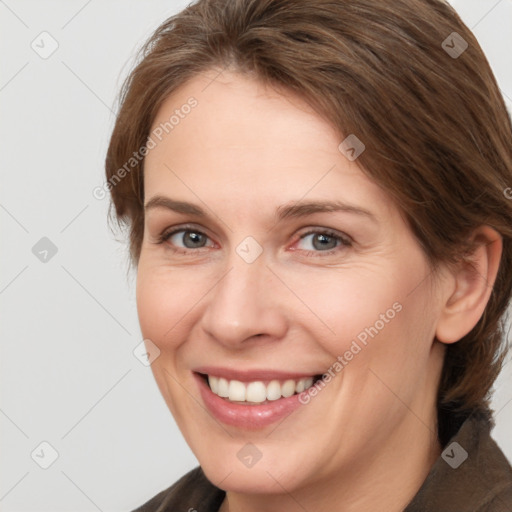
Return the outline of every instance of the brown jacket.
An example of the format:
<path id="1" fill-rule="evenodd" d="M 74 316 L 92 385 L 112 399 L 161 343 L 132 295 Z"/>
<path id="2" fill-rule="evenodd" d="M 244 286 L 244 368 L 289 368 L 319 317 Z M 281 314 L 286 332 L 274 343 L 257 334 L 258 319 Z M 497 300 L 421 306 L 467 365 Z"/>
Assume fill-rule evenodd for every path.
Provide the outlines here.
<path id="1" fill-rule="evenodd" d="M 482 416 L 471 416 L 463 424 L 458 432 L 446 445 L 441 456 L 435 463 L 421 487 L 413 499 L 403 512 L 512 512 L 512 468 L 502 452 L 490 436 L 490 423 Z M 133 512 L 184 512 L 195 509 L 199 512 L 218 512 L 226 493 L 208 481 L 201 468 L 196 467 L 167 489 L 161 492 Z"/>

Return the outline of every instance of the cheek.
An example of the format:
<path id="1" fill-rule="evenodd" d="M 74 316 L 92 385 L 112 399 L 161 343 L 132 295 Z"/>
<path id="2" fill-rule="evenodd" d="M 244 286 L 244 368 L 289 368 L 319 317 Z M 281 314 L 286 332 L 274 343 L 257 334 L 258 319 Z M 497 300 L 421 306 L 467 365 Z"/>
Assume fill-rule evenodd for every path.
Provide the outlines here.
<path id="1" fill-rule="evenodd" d="M 291 275 L 287 282 L 289 286 L 301 300 L 302 304 L 297 310 L 304 319 L 303 325 L 315 330 L 318 336 L 323 328 L 327 333 L 327 337 L 336 340 L 354 338 L 376 323 L 379 331 L 397 316 L 402 307 L 403 297 L 401 282 L 374 273 L 343 270 L 344 271 L 318 273 L 293 279 Z"/>
<path id="2" fill-rule="evenodd" d="M 204 294 L 203 287 L 193 279 L 190 272 L 173 271 L 169 269 L 151 268 L 143 263 L 138 266 L 136 297 L 138 314 L 141 331 L 144 337 L 154 342 L 162 351 L 174 348 L 180 343 L 180 333 L 188 316 Z"/>
<path id="3" fill-rule="evenodd" d="M 179 425 L 183 427 L 184 419 L 187 415 L 186 410 L 194 407 L 194 403 L 189 403 L 189 398 L 178 383 L 182 378 L 178 355 L 189 325 L 193 307 L 204 293 L 195 286 L 179 271 L 174 272 L 167 268 L 151 266 L 141 255 L 137 275 L 136 298 L 139 321 L 141 332 L 144 339 L 148 339 L 156 345 L 160 351 L 159 357 L 154 360 L 151 367 L 157 385 L 171 413 Z"/>
<path id="4" fill-rule="evenodd" d="M 346 355 L 351 360 L 356 358 L 365 364 L 388 364 L 391 357 L 396 363 L 403 362 L 413 353 L 423 350 L 424 355 L 428 354 L 428 347 L 426 342 L 432 333 L 431 318 L 427 285 L 418 285 L 426 271 L 421 260 L 409 260 L 415 272 L 401 271 L 401 265 L 380 265 L 376 268 L 362 268 L 309 275 L 307 279 L 292 279 L 291 274 L 287 282 L 307 308 L 301 306 L 295 315 L 300 322 L 334 359 L 348 351 L 353 352 Z"/>

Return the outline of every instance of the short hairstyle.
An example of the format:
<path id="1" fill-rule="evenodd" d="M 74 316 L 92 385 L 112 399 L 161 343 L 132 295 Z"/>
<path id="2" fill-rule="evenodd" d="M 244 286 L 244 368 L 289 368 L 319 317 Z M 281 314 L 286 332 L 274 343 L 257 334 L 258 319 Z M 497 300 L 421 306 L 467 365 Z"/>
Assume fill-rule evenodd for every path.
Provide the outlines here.
<path id="1" fill-rule="evenodd" d="M 493 227 L 503 237 L 503 250 L 498 273 L 487 307 L 475 327 L 458 342 L 447 346 L 437 401 L 439 438 L 443 442 L 470 412 L 481 411 L 492 421 L 489 404 L 491 388 L 501 369 L 506 352 L 505 315 L 512 287 L 512 202 L 506 192 L 512 185 L 512 126 L 498 84 L 475 37 L 448 3 L 438 0 L 198 0 L 164 22 L 141 49 L 138 62 L 123 84 L 119 99 L 118 114 L 106 158 L 106 176 L 118 225 L 129 229 L 131 262 L 138 264 L 144 228 L 144 158 L 131 161 L 128 173 L 126 163 L 146 144 L 156 114 L 165 99 L 194 76 L 205 71 L 229 69 L 243 73 L 277 89 L 298 94 L 344 138 L 352 133 L 366 145 L 357 161 L 363 171 L 395 201 L 432 266 L 460 261 L 471 249 L 466 242 L 473 229 L 483 224 Z"/>

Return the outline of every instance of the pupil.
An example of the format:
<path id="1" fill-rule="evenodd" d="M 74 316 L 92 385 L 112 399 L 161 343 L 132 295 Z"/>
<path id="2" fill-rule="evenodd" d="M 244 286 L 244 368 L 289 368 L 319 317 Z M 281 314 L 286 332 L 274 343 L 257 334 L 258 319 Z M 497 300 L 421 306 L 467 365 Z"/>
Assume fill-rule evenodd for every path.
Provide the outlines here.
<path id="1" fill-rule="evenodd" d="M 317 249 L 328 249 L 335 248 L 336 246 L 336 241 L 334 238 L 324 234 L 317 234 L 313 239 L 313 246 Z M 321 241 L 321 243 L 317 245 L 315 241 Z M 328 247 L 330 241 L 331 245 L 329 246 Z"/>
<path id="2" fill-rule="evenodd" d="M 184 235 L 184 242 L 187 247 L 191 247 L 193 248 L 202 246 L 202 242 L 204 242 L 203 237 L 200 233 L 189 232 Z M 191 242 L 191 246 L 187 245 L 187 241 Z"/>

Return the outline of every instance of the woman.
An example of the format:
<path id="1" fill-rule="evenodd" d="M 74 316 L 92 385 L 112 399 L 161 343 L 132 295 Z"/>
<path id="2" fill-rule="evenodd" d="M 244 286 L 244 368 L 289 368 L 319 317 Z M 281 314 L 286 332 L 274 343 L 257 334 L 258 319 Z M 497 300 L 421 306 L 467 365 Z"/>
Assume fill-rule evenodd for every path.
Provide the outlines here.
<path id="1" fill-rule="evenodd" d="M 494 77 L 475 38 L 449 5 L 439 0 L 318 0 L 200 0 L 165 22 L 146 44 L 140 63 L 126 81 L 106 161 L 107 181 L 118 221 L 129 228 L 131 258 L 137 269 L 137 301 L 140 324 L 158 387 L 200 466 L 142 506 L 139 511 L 187 510 L 232 512 L 266 510 L 503 511 L 512 509 L 512 468 L 489 434 L 493 422 L 488 395 L 505 356 L 503 317 L 511 296 L 512 244 L 512 204 L 504 192 L 512 183 L 512 127 Z"/>

